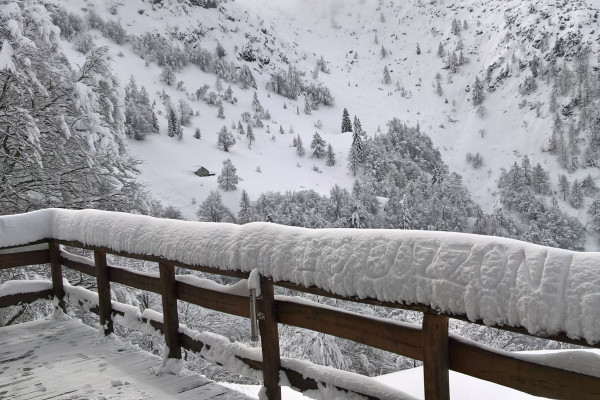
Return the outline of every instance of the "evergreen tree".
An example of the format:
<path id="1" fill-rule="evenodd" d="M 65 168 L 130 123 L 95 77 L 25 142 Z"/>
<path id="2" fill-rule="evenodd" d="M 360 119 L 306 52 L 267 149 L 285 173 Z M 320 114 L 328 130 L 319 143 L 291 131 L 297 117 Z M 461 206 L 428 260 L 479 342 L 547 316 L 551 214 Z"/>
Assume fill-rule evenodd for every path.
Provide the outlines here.
<path id="1" fill-rule="evenodd" d="M 343 112 L 341 130 L 342 133 L 349 132 L 353 132 L 351 120 L 350 119 L 349 114 L 346 108 L 344 108 Z"/>
<path id="2" fill-rule="evenodd" d="M 217 117 L 221 119 L 225 119 L 224 109 L 222 103 L 219 103 L 218 108 L 218 113 Z"/>
<path id="3" fill-rule="evenodd" d="M 440 42 L 438 47 L 437 54 L 438 57 L 443 58 L 445 54 L 445 52 L 443 44 Z"/>
<path id="4" fill-rule="evenodd" d="M 245 224 L 251 221 L 251 203 L 248 195 L 245 189 L 243 189 L 241 195 L 239 206 L 238 216 L 237 221 L 240 224 Z"/>
<path id="5" fill-rule="evenodd" d="M 285 133 L 283 128 L 282 125 L 280 125 L 279 132 L 282 136 L 284 133 Z"/>
<path id="6" fill-rule="evenodd" d="M 178 103 L 179 105 L 179 110 L 180 124 L 183 125 L 188 125 L 191 121 L 192 116 L 193 118 L 193 111 L 187 101 L 183 100 L 185 99 L 180 99 Z"/>
<path id="7" fill-rule="evenodd" d="M 197 139 L 201 139 L 201 132 L 199 128 L 196 128 L 193 137 Z"/>
<path id="8" fill-rule="evenodd" d="M 383 75 L 383 84 L 389 85 L 390 83 L 391 85 L 391 78 L 389 70 L 387 66 L 388 65 L 384 66 Z"/>
<path id="9" fill-rule="evenodd" d="M 352 145 L 350 148 L 348 156 L 348 163 L 347 165 L 349 170 L 352 174 L 354 177 L 358 171 L 359 167 L 361 166 L 361 162 L 359 154 L 356 146 Z"/>
<path id="10" fill-rule="evenodd" d="M 251 147 L 252 143 L 256 140 L 253 131 L 253 129 L 250 123 L 248 123 L 247 126 L 247 131 L 246 136 L 248 143 L 248 148 L 251 149 Z"/>
<path id="11" fill-rule="evenodd" d="M 233 95 L 233 91 L 231 87 L 231 85 L 229 85 L 223 96 L 223 100 L 230 103 L 234 103 Z"/>
<path id="12" fill-rule="evenodd" d="M 380 51 L 381 57 L 382 59 L 386 58 L 388 53 L 386 49 L 385 49 L 383 45 L 382 46 Z"/>
<path id="13" fill-rule="evenodd" d="M 296 152 L 298 156 L 303 157 L 305 154 L 305 150 L 301 137 L 298 135 L 296 139 Z"/>
<path id="14" fill-rule="evenodd" d="M 310 103 L 309 96 L 307 95 L 305 95 L 304 113 L 308 115 L 310 115 L 312 112 L 312 107 Z"/>
<path id="15" fill-rule="evenodd" d="M 315 131 L 312 141 L 311 140 L 312 157 L 319 158 L 323 157 L 325 154 L 325 149 L 326 143 L 319 134 L 319 133 Z"/>
<path id="16" fill-rule="evenodd" d="M 217 191 L 211 191 L 209 195 L 206 199 L 200 206 L 197 212 L 198 220 L 206 222 L 234 222 L 233 214 L 223 203 L 221 194 Z"/>
<path id="17" fill-rule="evenodd" d="M 572 207 L 577 208 L 575 209 L 580 208 L 583 202 L 583 191 L 581 186 L 578 180 L 574 180 L 571 189 L 570 203 Z"/>
<path id="18" fill-rule="evenodd" d="M 161 81 L 163 81 L 166 85 L 171 86 L 175 84 L 176 80 L 176 76 L 173 70 L 170 65 L 165 65 L 161 74 Z"/>
<path id="19" fill-rule="evenodd" d="M 253 100 L 251 105 L 254 112 L 259 115 L 263 113 L 264 111 L 264 109 L 260 102 L 258 98 L 257 92 L 255 91 L 253 95 Z"/>
<path id="20" fill-rule="evenodd" d="M 223 167 L 221 173 L 218 177 L 217 180 L 219 187 L 226 191 L 235 190 L 239 179 L 237 175 L 237 169 L 233 165 L 230 159 L 228 159 L 223 162 Z"/>
<path id="21" fill-rule="evenodd" d="M 421 54 L 421 50 L 419 45 L 417 42 L 416 49 L 416 54 L 419 55 Z"/>
<path id="22" fill-rule="evenodd" d="M 169 107 L 168 109 L 167 116 L 168 130 L 167 128 L 168 136 L 171 137 L 179 136 L 180 126 L 179 120 L 173 107 Z"/>
<path id="23" fill-rule="evenodd" d="M 473 106 L 478 106 L 483 103 L 483 101 L 485 97 L 483 84 L 479 79 L 477 75 L 473 86 L 472 101 Z"/>
<path id="24" fill-rule="evenodd" d="M 226 126 L 223 126 L 219 132 L 218 131 L 218 135 L 217 146 L 221 149 L 226 152 L 229 152 L 229 150 L 234 144 L 235 146 L 236 141 L 232 134 L 227 128 Z"/>
<path id="25" fill-rule="evenodd" d="M 334 151 L 331 144 L 329 142 L 326 155 L 326 165 L 329 166 L 334 166 L 336 162 L 335 155 Z"/>
<path id="26" fill-rule="evenodd" d="M 558 182 L 559 187 L 559 191 L 563 196 L 563 200 L 566 201 L 570 191 L 570 184 L 567 178 L 563 173 L 559 177 L 559 184 Z"/>

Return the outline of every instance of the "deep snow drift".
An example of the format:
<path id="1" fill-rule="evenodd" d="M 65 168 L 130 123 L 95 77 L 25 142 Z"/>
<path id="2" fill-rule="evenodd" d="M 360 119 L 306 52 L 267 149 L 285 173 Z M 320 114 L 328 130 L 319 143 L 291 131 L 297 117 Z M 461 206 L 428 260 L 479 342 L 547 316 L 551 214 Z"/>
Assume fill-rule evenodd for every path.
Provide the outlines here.
<path id="1" fill-rule="evenodd" d="M 77 240 L 89 245 L 104 246 L 117 251 L 158 256 L 180 262 L 217 268 L 250 271 L 257 268 L 263 276 L 321 288 L 339 295 L 378 299 L 382 301 L 425 304 L 444 312 L 465 314 L 472 320 L 481 319 L 490 324 L 502 324 L 525 327 L 531 334 L 548 334 L 564 332 L 571 337 L 582 337 L 591 343 L 600 340 L 600 281 L 597 271 L 600 253 L 581 253 L 545 247 L 508 239 L 467 234 L 417 231 L 331 229 L 315 230 L 262 223 L 239 225 L 166 220 L 149 217 L 93 210 L 74 211 L 57 209 L 48 209 L 25 214 L 0 217 L 0 247 L 20 245 L 47 238 Z"/>

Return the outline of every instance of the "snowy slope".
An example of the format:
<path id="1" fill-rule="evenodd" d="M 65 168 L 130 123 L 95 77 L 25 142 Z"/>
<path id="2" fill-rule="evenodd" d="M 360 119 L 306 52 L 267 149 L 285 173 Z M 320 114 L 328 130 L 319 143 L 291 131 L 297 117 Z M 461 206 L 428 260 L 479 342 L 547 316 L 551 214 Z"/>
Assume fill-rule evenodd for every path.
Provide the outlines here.
<path id="1" fill-rule="evenodd" d="M 205 9 L 170 0 L 155 5 L 139 0 L 116 3 L 116 14 L 112 15 L 103 1 L 91 0 L 83 8 L 79 0 L 60 2 L 74 13 L 92 9 L 104 18 L 119 20 L 130 34 L 154 32 L 173 37 L 197 39 L 202 46 L 212 50 L 218 41 L 225 47 L 229 60 L 235 61 L 241 48 L 249 45 L 269 63 L 249 62 L 256 79 L 259 100 L 272 116 L 267 128 L 256 128 L 257 142 L 249 149 L 242 137 L 228 154 L 216 148 L 216 133 L 224 125 L 229 127 L 240 120 L 241 113 L 249 110 L 253 92 L 233 86 L 234 94 L 240 101 L 235 105 L 225 104 L 225 120 L 218 119 L 216 108 L 197 101 L 191 102 L 193 110 L 200 113 L 184 131 L 184 141 L 178 142 L 165 136 L 166 122 L 158 94 L 164 90 L 175 102 L 186 94 L 159 81 L 160 68 L 153 63 L 148 66 L 130 50 L 130 45 L 118 46 L 96 32 L 97 44 L 110 44 L 116 72 L 125 83 L 132 74 L 139 84 L 147 87 L 163 116 L 159 116 L 162 135 L 148 137 L 145 142 L 131 142 L 129 150 L 143 161 L 143 178 L 160 199 L 183 210 L 186 217 L 193 218 L 197 207 L 192 200 L 201 201 L 217 186 L 216 177 L 198 178 L 192 174 L 201 165 L 218 175 L 223 161 L 230 158 L 242 179 L 236 191 L 223 193 L 225 203 L 236 212 L 242 188 L 254 199 L 262 192 L 309 189 L 327 194 L 334 183 L 349 189 L 354 180 L 347 171 L 345 160 L 351 140 L 351 136 L 339 134 L 343 107 L 359 117 L 367 134 L 372 135 L 392 117 L 398 117 L 411 125 L 419 124 L 440 149 L 451 170 L 461 174 L 475 201 L 488 213 L 498 206 L 496 181 L 501 171 L 527 155 L 534 166 L 538 161 L 549 171 L 555 190 L 558 173 L 568 173 L 559 167 L 557 160 L 542 151 L 548 139 L 553 117 L 548 111 L 549 88 L 541 84 L 538 90 L 528 95 L 520 95 L 517 88 L 528 72 L 511 65 L 510 77 L 486 94 L 487 117 L 478 117 L 471 101 L 471 89 L 476 76 L 484 80 L 488 67 L 498 63 L 492 74 L 493 82 L 507 61 L 530 57 L 537 51 L 531 47 L 531 41 L 545 32 L 551 37 L 580 28 L 596 52 L 593 16 L 598 2 L 575 2 L 567 9 L 552 3 L 537 4 L 536 13 L 529 13 L 529 4 L 520 1 L 444 2 L 354 0 L 327 2 L 313 0 L 263 1 L 238 0 L 221 3 L 218 9 Z M 321 55 L 327 61 L 331 74 L 320 73 L 318 78 L 330 88 L 337 103 L 332 107 L 322 107 L 308 116 L 303 113 L 303 98 L 293 101 L 268 92 L 265 87 L 271 72 L 287 68 L 288 62 L 310 75 Z M 308 147 L 312 134 L 318 130 L 335 148 L 338 164 L 328 168 L 322 160 L 297 157 L 291 145 L 293 135 L 287 133 L 291 126 Z M 206 83 L 214 88 L 216 76 L 189 65 L 177 75 L 190 93 Z M 451 75 L 437 52 L 440 42 L 448 52 L 461 42 L 468 62 Z M 484 168 L 474 169 L 465 161 L 466 153 L 483 154 Z M 586 221 L 586 208 L 574 209 L 559 199 L 562 208 L 573 216 Z M 469 24 L 460 37 L 450 33 L 453 19 Z M 598 178 L 597 169 L 577 170 L 569 177 L 581 179 L 589 173 Z M 384 85 L 381 78 L 384 65 L 390 69 L 392 84 Z M 442 96 L 436 95 L 434 82 L 436 73 L 441 73 Z M 202 140 L 191 138 L 196 126 L 202 130 Z M 560 23 L 563 14 L 572 22 L 563 27 Z M 316 130 L 315 123 L 320 120 L 324 128 Z M 381 58 L 381 46 L 390 54 Z M 534 106 L 541 102 L 539 117 Z M 278 135 L 280 124 L 287 134 Z M 551 18 L 539 20 L 542 12 Z M 415 54 L 418 44 L 422 54 Z"/>

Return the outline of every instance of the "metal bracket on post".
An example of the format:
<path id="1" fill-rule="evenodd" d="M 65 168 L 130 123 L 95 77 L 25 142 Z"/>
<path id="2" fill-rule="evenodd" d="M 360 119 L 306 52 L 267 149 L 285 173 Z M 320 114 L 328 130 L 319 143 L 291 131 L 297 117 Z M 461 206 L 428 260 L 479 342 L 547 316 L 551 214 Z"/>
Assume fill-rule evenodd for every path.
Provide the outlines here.
<path id="1" fill-rule="evenodd" d="M 259 338 L 259 326 L 258 319 L 261 317 L 257 311 L 257 298 L 261 296 L 261 280 L 259 270 L 256 268 L 251 271 L 248 278 L 248 287 L 250 295 L 249 297 L 250 303 L 250 313 L 251 335 L 251 342 L 257 342 Z"/>
<path id="2" fill-rule="evenodd" d="M 257 302 L 256 289 L 252 288 L 250 291 L 250 313 L 251 335 L 251 342 L 257 342 L 259 334 L 258 333 L 258 325 L 257 306 Z"/>

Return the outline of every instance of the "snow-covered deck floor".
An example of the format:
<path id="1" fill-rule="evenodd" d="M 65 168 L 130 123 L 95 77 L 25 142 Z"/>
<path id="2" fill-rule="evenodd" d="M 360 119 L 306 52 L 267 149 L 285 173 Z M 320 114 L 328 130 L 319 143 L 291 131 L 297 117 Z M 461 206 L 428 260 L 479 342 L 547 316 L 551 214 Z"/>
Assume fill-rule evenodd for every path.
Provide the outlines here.
<path id="1" fill-rule="evenodd" d="M 105 338 L 99 335 L 98 331 L 75 320 L 42 320 L 0 328 L 0 400 L 17 399 L 142 399 L 146 400 L 155 399 L 226 399 L 245 400 L 249 397 L 217 384 L 199 375 L 184 371 L 180 376 L 171 374 L 155 375 L 154 371 L 160 367 L 161 359 L 115 338 Z"/>

